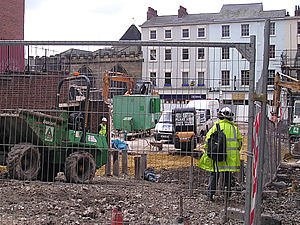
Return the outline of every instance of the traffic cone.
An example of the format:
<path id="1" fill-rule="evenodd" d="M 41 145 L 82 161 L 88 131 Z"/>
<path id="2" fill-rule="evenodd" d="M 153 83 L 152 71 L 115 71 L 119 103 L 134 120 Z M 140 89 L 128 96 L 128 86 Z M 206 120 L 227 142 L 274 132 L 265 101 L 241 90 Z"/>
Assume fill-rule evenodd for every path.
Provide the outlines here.
<path id="1" fill-rule="evenodd" d="M 123 217 L 122 213 L 121 208 L 117 206 L 117 207 L 114 208 L 113 211 L 111 225 L 123 225 Z"/>

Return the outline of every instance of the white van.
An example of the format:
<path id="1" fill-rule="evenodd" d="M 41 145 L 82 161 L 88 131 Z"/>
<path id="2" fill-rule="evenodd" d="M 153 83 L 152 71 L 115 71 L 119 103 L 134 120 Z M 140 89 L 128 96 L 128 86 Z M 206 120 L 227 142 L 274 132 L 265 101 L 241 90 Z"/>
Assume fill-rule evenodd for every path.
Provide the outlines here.
<path id="1" fill-rule="evenodd" d="M 173 141 L 173 134 L 174 134 L 172 122 L 172 109 L 177 108 L 186 107 L 186 104 L 174 103 L 166 103 L 162 105 L 163 111 L 161 116 L 158 122 L 155 127 L 154 132 L 154 139 L 157 141 L 163 140 L 167 140 L 171 142 Z"/>
<path id="2" fill-rule="evenodd" d="M 207 132 L 213 125 L 216 120 L 217 122 L 217 114 L 219 111 L 220 105 L 218 100 L 191 100 L 187 105 L 188 108 L 192 108 L 192 107 L 196 109 L 197 125 L 197 131 L 198 135 L 203 136 L 205 136 Z"/>
<path id="3" fill-rule="evenodd" d="M 163 140 L 167 140 L 172 141 L 173 139 L 173 135 L 172 116 L 172 111 L 163 111 L 161 116 L 158 122 L 155 127 L 154 132 L 154 139 L 157 141 Z"/>

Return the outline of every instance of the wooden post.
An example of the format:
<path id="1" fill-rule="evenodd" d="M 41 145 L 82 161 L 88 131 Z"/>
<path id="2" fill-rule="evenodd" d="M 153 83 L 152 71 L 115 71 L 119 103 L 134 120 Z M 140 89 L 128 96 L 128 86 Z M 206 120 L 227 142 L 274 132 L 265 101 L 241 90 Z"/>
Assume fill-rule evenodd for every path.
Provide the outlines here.
<path id="1" fill-rule="evenodd" d="M 135 178 L 137 179 L 141 179 L 141 157 L 134 157 L 135 173 Z"/>
<path id="2" fill-rule="evenodd" d="M 180 199 L 179 204 L 179 210 L 180 218 L 183 218 L 183 198 L 181 195 L 180 197 L 179 201 Z"/>
<path id="3" fill-rule="evenodd" d="M 223 220 L 222 223 L 225 224 L 228 220 L 228 211 L 227 213 L 228 205 L 228 199 L 229 193 L 227 187 L 225 187 L 224 194 L 224 214 L 222 220 Z"/>
<path id="4" fill-rule="evenodd" d="M 118 177 L 119 175 L 119 152 L 118 150 L 114 150 L 113 153 L 113 175 Z"/>
<path id="5" fill-rule="evenodd" d="M 147 154 L 141 154 L 141 169 L 140 167 L 141 171 L 141 177 L 144 178 L 144 172 L 147 167 Z"/>
<path id="6" fill-rule="evenodd" d="M 105 175 L 107 176 L 111 176 L 111 150 L 109 149 L 107 153 L 107 162 L 105 166 Z"/>
<path id="7" fill-rule="evenodd" d="M 240 160 L 240 165 L 239 180 L 240 184 L 244 182 L 244 160 Z"/>
<path id="8" fill-rule="evenodd" d="M 122 173 L 126 175 L 128 175 L 128 150 L 122 150 Z"/>

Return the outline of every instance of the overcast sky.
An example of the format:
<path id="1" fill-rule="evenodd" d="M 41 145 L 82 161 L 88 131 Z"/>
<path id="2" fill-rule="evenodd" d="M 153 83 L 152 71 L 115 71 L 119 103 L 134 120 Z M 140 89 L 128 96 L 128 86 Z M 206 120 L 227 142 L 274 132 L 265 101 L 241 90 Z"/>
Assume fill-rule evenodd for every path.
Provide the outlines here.
<path id="1" fill-rule="evenodd" d="M 263 10 L 276 10 L 285 9 L 289 12 L 291 16 L 294 16 L 295 5 L 299 4 L 299 0 L 288 0 L 286 1 L 272 0 L 181 0 L 84 0 L 25 0 L 26 9 L 25 10 L 25 40 L 37 40 L 70 41 L 74 40 L 87 41 L 114 41 L 119 40 L 133 22 L 139 29 L 139 25 L 146 21 L 147 8 L 151 7 L 158 11 L 158 15 L 176 15 L 180 4 L 186 8 L 189 14 L 206 13 L 215 13 L 219 12 L 223 4 L 233 4 L 252 3 L 263 2 Z"/>

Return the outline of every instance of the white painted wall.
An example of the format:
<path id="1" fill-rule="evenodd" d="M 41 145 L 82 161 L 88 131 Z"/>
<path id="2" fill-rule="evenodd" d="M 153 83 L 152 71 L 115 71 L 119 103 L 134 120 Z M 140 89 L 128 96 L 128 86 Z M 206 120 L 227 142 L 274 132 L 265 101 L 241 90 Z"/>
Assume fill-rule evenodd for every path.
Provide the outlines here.
<path id="1" fill-rule="evenodd" d="M 249 70 L 249 62 L 241 57 L 237 50 L 233 49 L 230 50 L 230 60 L 221 60 L 221 48 L 214 48 L 206 49 L 206 60 L 200 61 L 196 60 L 197 53 L 195 48 L 190 49 L 190 59 L 187 61 L 181 61 L 182 53 L 182 48 L 172 48 L 172 61 L 167 63 L 164 59 L 164 47 L 156 47 L 157 51 L 158 60 L 154 62 L 149 62 L 149 47 L 143 47 L 144 60 L 143 67 L 143 78 L 148 80 L 150 71 L 156 72 L 158 85 L 157 87 L 161 89 L 160 92 L 169 93 L 187 93 L 196 92 L 207 93 L 206 87 L 209 87 L 225 91 L 233 91 L 238 90 L 243 91 L 247 91 L 249 87 L 244 87 L 240 85 L 241 77 L 241 70 Z M 221 23 L 214 23 L 204 25 L 206 29 L 206 38 L 197 38 L 197 29 L 201 24 L 182 26 L 168 26 L 172 31 L 172 39 L 168 40 L 164 40 L 164 27 L 150 28 L 142 28 L 142 41 L 149 40 L 150 29 L 157 31 L 157 41 L 198 41 L 221 42 L 250 42 L 250 35 L 256 35 L 256 82 L 260 77 L 262 72 L 263 64 L 264 30 L 264 20 L 256 20 L 258 21 Z M 292 48 L 296 49 L 298 43 L 300 43 L 300 36 L 296 34 L 297 28 L 297 23 L 300 19 L 298 16 L 271 21 L 276 23 L 276 31 L 275 35 L 270 37 L 270 44 L 275 44 L 276 48 L 276 55 L 275 60 L 270 60 L 269 68 L 280 72 L 280 56 L 283 50 Z M 182 87 L 182 71 L 189 71 L 189 81 L 196 80 L 197 85 L 197 71 L 205 71 L 205 81 L 208 77 L 208 82 L 202 89 L 197 87 Z M 230 70 L 231 80 L 229 87 L 221 86 L 221 70 Z M 164 87 L 164 75 L 166 71 L 172 73 L 172 87 Z M 249 37 L 241 37 L 241 24 L 249 24 L 250 29 L 250 33 Z M 230 25 L 230 38 L 222 38 L 222 25 Z M 190 39 L 181 39 L 182 32 L 182 28 L 190 28 Z M 235 85 L 232 81 L 235 75 L 236 79 Z"/>

